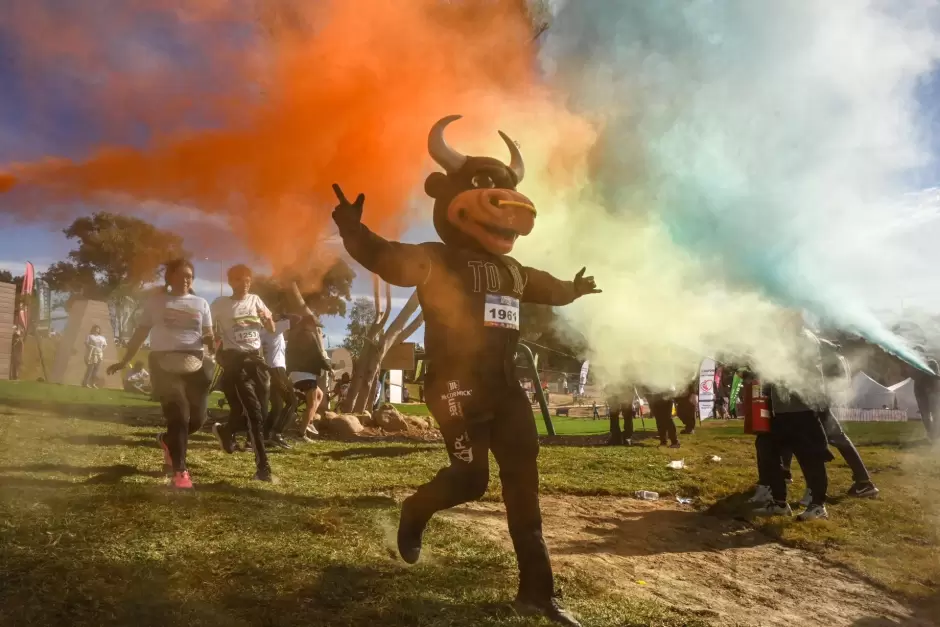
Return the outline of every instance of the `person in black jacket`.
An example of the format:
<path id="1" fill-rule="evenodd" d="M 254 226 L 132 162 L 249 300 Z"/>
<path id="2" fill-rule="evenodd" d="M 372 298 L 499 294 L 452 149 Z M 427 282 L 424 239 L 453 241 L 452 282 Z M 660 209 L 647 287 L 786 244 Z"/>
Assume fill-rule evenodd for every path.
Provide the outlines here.
<path id="1" fill-rule="evenodd" d="M 347 251 L 357 262 L 392 285 L 416 288 L 425 321 L 427 403 L 443 434 L 451 463 L 403 502 L 398 534 L 398 551 L 407 563 L 418 561 L 425 527 L 434 513 L 482 497 L 489 482 L 488 455 L 491 450 L 499 466 L 509 527 L 521 572 L 516 607 L 524 614 L 539 614 L 563 625 L 576 626 L 579 622 L 557 603 L 548 551 L 543 539 L 538 490 L 538 435 L 529 401 L 517 378 L 515 363 L 520 324 L 520 304 L 525 302 L 560 306 L 597 291 L 593 277 L 585 277 L 583 268 L 572 281 L 562 281 L 541 270 L 524 266 L 509 256 L 517 237 L 530 234 L 537 212 L 531 201 L 515 189 L 525 175 L 520 149 L 502 132 L 512 158 L 509 166 L 493 158 L 463 156 L 444 142 L 443 128 L 461 116 L 450 116 L 436 123 L 428 137 L 429 153 L 446 173 L 434 172 L 425 181 L 425 191 L 435 199 L 433 221 L 441 241 L 414 245 L 385 241 L 361 223 L 364 195 L 349 203 L 338 186 L 333 185 L 339 201 L 333 215 Z"/>
<path id="2" fill-rule="evenodd" d="M 610 436 L 607 445 L 631 445 L 634 432 L 634 421 L 636 414 L 633 401 L 635 394 L 633 385 L 609 385 L 605 390 L 610 423 Z M 623 418 L 623 428 L 622 432 L 619 424 L 621 414 Z"/>

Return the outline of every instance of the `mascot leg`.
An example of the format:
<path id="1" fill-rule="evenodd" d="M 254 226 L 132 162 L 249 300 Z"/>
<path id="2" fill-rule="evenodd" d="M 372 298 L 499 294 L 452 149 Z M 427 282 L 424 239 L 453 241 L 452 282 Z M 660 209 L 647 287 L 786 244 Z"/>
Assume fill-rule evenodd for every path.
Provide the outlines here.
<path id="1" fill-rule="evenodd" d="M 619 419 L 620 417 L 619 404 L 614 401 L 608 401 L 610 428 L 610 436 L 608 442 L 609 445 L 618 445 L 622 443 L 622 434 L 620 428 Z"/>
<path id="2" fill-rule="evenodd" d="M 571 627 L 580 625 L 572 614 L 561 608 L 554 594 L 554 583 L 549 553 L 543 538 L 539 498 L 539 479 L 537 463 L 539 448 L 538 434 L 532 410 L 525 392 L 520 388 L 507 391 L 504 402 L 492 423 L 491 447 L 499 468 L 503 497 L 507 514 L 508 525 L 519 567 L 520 577 L 516 607 L 522 614 L 543 616 L 554 622 Z"/>
<path id="3" fill-rule="evenodd" d="M 489 455 L 491 422 L 476 422 L 449 417 L 445 403 L 443 411 L 433 406 L 429 407 L 440 425 L 451 464 L 440 470 L 432 480 L 421 487 L 403 502 L 397 538 L 399 551 L 405 562 L 413 564 L 419 560 L 423 531 L 431 518 L 436 512 L 481 498 L 486 491 L 489 479 L 488 459 Z M 440 395 L 429 395 L 430 399 Z M 448 416 L 444 419 L 437 419 L 441 416 Z"/>

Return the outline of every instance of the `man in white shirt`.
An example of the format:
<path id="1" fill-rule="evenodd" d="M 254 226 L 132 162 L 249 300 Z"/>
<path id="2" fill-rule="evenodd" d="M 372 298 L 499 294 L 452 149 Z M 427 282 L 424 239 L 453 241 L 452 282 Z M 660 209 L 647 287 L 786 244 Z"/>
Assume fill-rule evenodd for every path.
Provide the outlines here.
<path id="1" fill-rule="evenodd" d="M 259 297 L 249 292 L 252 279 L 252 271 L 244 265 L 236 265 L 228 270 L 228 280 L 233 295 L 220 297 L 211 304 L 211 315 L 223 343 L 217 357 L 223 371 L 223 386 L 231 408 L 228 424 L 214 423 L 213 431 L 227 454 L 235 451 L 234 433 L 247 429 L 255 456 L 257 470 L 254 479 L 273 483 L 277 481 L 272 473 L 264 445 L 263 429 L 267 408 L 269 374 L 261 349 L 261 331 L 265 329 L 272 333 L 275 328 L 271 313 Z"/>
<path id="2" fill-rule="evenodd" d="M 291 328 L 291 319 L 280 314 L 274 325 L 274 333 L 264 329 L 261 333 L 261 342 L 270 377 L 270 398 L 271 406 L 265 425 L 265 442 L 286 449 L 292 448 L 283 435 L 296 411 L 297 405 L 297 398 L 286 368 L 286 348 L 285 333 Z"/>

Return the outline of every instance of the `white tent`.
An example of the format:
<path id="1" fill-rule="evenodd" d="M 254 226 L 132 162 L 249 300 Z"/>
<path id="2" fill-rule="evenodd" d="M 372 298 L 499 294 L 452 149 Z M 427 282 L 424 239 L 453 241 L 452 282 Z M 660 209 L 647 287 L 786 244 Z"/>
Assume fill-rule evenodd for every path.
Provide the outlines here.
<path id="1" fill-rule="evenodd" d="M 897 409 L 905 412 L 909 418 L 916 418 L 920 416 L 919 410 L 914 392 L 914 384 L 913 379 L 909 378 L 887 388 L 894 393 Z"/>
<path id="2" fill-rule="evenodd" d="M 895 409 L 895 393 L 877 382 L 863 372 L 859 372 L 852 378 L 851 393 L 848 406 L 852 408 L 863 409 L 881 409 L 885 406 L 890 409 Z"/>

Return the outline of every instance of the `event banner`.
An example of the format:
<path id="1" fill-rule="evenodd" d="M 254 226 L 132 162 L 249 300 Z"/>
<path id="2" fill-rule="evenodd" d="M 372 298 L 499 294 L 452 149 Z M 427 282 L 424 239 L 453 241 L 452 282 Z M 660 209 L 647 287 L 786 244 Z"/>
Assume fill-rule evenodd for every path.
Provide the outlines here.
<path id="1" fill-rule="evenodd" d="M 733 377 L 729 401 L 729 409 L 732 413 L 736 413 L 736 408 L 743 382 L 742 376 L 736 371 Z"/>
<path id="2" fill-rule="evenodd" d="M 586 386 L 589 366 L 589 361 L 585 361 L 582 365 L 580 373 L 579 384 L 579 395 L 584 395 Z"/>
<path id="3" fill-rule="evenodd" d="M 709 358 L 704 360 L 701 364 L 699 382 L 699 403 L 700 419 L 703 420 L 713 417 L 715 402 L 715 385 L 716 363 L 714 360 Z"/>

